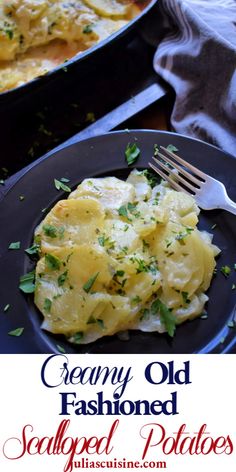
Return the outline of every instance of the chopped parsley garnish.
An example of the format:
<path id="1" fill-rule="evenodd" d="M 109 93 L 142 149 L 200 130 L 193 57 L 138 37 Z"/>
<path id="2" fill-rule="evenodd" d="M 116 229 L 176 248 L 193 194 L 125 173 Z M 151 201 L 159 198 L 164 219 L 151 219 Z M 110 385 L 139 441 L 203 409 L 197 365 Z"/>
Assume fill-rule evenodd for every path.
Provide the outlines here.
<path id="1" fill-rule="evenodd" d="M 99 274 L 99 272 L 96 273 L 96 274 L 89 278 L 87 282 L 83 285 L 83 290 L 87 293 L 89 293 Z"/>
<path id="2" fill-rule="evenodd" d="M 136 305 L 140 303 L 141 301 L 142 303 L 142 300 L 138 295 L 136 296 L 131 299 L 131 303 L 132 305 Z"/>
<path id="3" fill-rule="evenodd" d="M 137 143 L 130 144 L 132 143 L 129 143 L 126 148 L 125 153 L 126 160 L 128 165 L 132 165 L 138 158 L 140 154 L 140 150 L 136 144 Z"/>
<path id="4" fill-rule="evenodd" d="M 128 219 L 128 221 L 132 221 L 130 217 L 130 216 L 134 216 L 135 218 L 139 218 L 141 214 L 138 210 L 137 212 L 137 204 L 132 203 L 130 202 L 129 201 L 127 205 L 122 205 L 118 210 L 118 214 Z"/>
<path id="5" fill-rule="evenodd" d="M 159 179 L 156 174 L 154 174 L 151 170 L 145 169 L 142 173 L 147 179 L 149 184 L 152 188 L 156 186 L 159 182 Z M 155 157 L 155 153 L 154 151 L 154 155 Z M 158 194 L 157 194 L 158 196 L 160 195 Z"/>
<path id="6" fill-rule="evenodd" d="M 93 32 L 92 26 L 94 25 L 92 24 L 87 24 L 83 29 L 83 33 L 85 34 L 89 34 Z"/>
<path id="7" fill-rule="evenodd" d="M 230 320 L 227 324 L 228 327 L 230 328 L 234 328 L 235 327 L 235 323 L 234 320 Z"/>
<path id="8" fill-rule="evenodd" d="M 178 152 L 178 150 L 174 145 L 170 144 L 169 144 L 166 149 L 169 151 L 175 153 L 173 152 Z"/>
<path id="9" fill-rule="evenodd" d="M 50 313 L 52 304 L 52 301 L 50 299 L 46 298 L 45 297 L 43 308 L 44 309 L 46 313 Z"/>
<path id="10" fill-rule="evenodd" d="M 88 112 L 86 115 L 86 122 L 88 122 L 93 123 L 95 120 L 95 116 L 94 112 Z"/>
<path id="11" fill-rule="evenodd" d="M 145 319 L 149 316 L 150 312 L 147 308 L 145 308 L 141 310 L 140 313 L 140 321 L 144 320 Z"/>
<path id="12" fill-rule="evenodd" d="M 157 144 L 154 144 L 154 149 L 153 147 L 154 153 L 155 158 L 158 154 L 159 150 L 159 149 Z"/>
<path id="13" fill-rule="evenodd" d="M 77 344 L 80 344 L 82 339 L 83 339 L 84 335 L 84 333 L 82 332 L 78 332 L 74 334 L 72 338 L 72 341 Z"/>
<path id="14" fill-rule="evenodd" d="M 166 329 L 169 336 L 173 337 L 175 332 L 176 326 L 176 320 L 170 309 L 163 303 L 158 299 L 152 303 L 151 307 L 151 311 L 153 315 L 158 314 L 159 312 L 161 321 L 164 325 Z"/>
<path id="15" fill-rule="evenodd" d="M 98 324 L 101 329 L 105 329 L 104 321 L 101 319 L 96 319 L 96 323 Z"/>
<path id="16" fill-rule="evenodd" d="M 186 227 L 186 228 L 185 232 L 179 232 L 175 237 L 175 241 L 176 239 L 179 243 L 184 245 L 185 244 L 184 240 L 188 235 L 192 233 L 193 230 L 194 232 L 194 228 L 192 228 Z"/>
<path id="17" fill-rule="evenodd" d="M 5 181 L 2 179 L 0 179 L 0 185 L 5 185 Z"/>
<path id="18" fill-rule="evenodd" d="M 67 183 L 71 181 L 67 178 L 63 177 L 60 179 L 60 182 Z"/>
<path id="19" fill-rule="evenodd" d="M 137 264 L 136 272 L 137 274 L 143 272 L 151 272 L 152 274 L 156 274 L 158 269 L 157 263 L 156 259 L 152 257 L 150 262 L 148 263 L 143 259 L 135 257 L 132 256 L 130 259 L 133 263 Z"/>
<path id="20" fill-rule="evenodd" d="M 51 270 L 59 270 L 61 266 L 61 262 L 59 258 L 58 257 L 48 253 L 48 254 L 45 255 L 45 259 L 46 267 Z"/>
<path id="21" fill-rule="evenodd" d="M 30 247 L 25 250 L 25 252 L 29 255 L 38 255 L 40 247 L 40 245 L 35 243 L 36 244 L 34 244 Z"/>
<path id="22" fill-rule="evenodd" d="M 100 245 L 100 246 L 105 247 L 107 247 L 109 249 L 114 249 L 115 244 L 114 241 L 112 241 L 109 237 L 105 237 L 105 235 L 103 235 L 98 237 L 98 241 Z"/>
<path id="23" fill-rule="evenodd" d="M 96 320 L 93 315 L 91 315 L 88 320 L 86 324 L 95 324 L 96 322 Z"/>
<path id="24" fill-rule="evenodd" d="M 4 31 L 7 36 L 10 40 L 12 40 L 14 36 L 14 34 L 13 30 L 9 28 L 5 28 Z"/>
<path id="25" fill-rule="evenodd" d="M 35 255 L 37 256 L 39 252 L 40 246 L 41 245 L 34 243 L 36 244 L 34 244 L 26 249 L 25 250 L 26 254 L 29 254 L 29 256 L 33 256 Z"/>
<path id="26" fill-rule="evenodd" d="M 16 250 L 20 249 L 21 245 L 21 242 L 19 241 L 15 242 L 13 242 L 9 244 L 8 249 L 15 250 Z"/>
<path id="27" fill-rule="evenodd" d="M 8 304 L 6 304 L 3 310 L 5 312 L 7 312 L 9 310 L 10 306 L 9 302 Z"/>
<path id="28" fill-rule="evenodd" d="M 130 219 L 128 215 L 128 211 L 126 205 L 122 205 L 118 210 L 118 214 L 121 216 L 125 217 L 126 218 L 130 221 Z"/>
<path id="29" fill-rule="evenodd" d="M 57 190 L 61 190 L 60 189 L 64 191 L 69 193 L 71 192 L 71 188 L 69 187 L 64 183 L 60 180 L 54 179 L 54 183 Z"/>
<path id="30" fill-rule="evenodd" d="M 223 275 L 227 278 L 228 278 L 231 272 L 231 268 L 229 266 L 225 265 L 226 266 L 222 266 L 220 270 Z"/>
<path id="31" fill-rule="evenodd" d="M 232 290 L 235 290 L 236 289 L 236 285 L 234 284 L 232 284 Z"/>
<path id="32" fill-rule="evenodd" d="M 117 272 L 116 270 L 115 276 L 119 277 L 123 277 L 125 273 L 123 270 L 118 270 Z"/>
<path id="33" fill-rule="evenodd" d="M 62 353 L 65 353 L 66 352 L 65 348 L 59 345 L 56 345 L 58 351 Z"/>
<path id="34" fill-rule="evenodd" d="M 60 275 L 57 280 L 58 280 L 58 283 L 59 287 L 64 285 L 65 282 L 68 276 L 68 271 L 66 271 Z"/>
<path id="35" fill-rule="evenodd" d="M 16 328 L 16 329 L 9 332 L 8 331 L 8 335 L 18 337 L 22 335 L 24 330 L 24 328 L 20 327 L 18 328 Z"/>
<path id="36" fill-rule="evenodd" d="M 128 253 L 128 246 L 124 246 L 121 248 L 121 252 L 125 255 L 129 254 Z"/>
<path id="37" fill-rule="evenodd" d="M 25 197 L 24 195 L 20 195 L 19 198 L 20 201 L 24 201 Z"/>
<path id="38" fill-rule="evenodd" d="M 25 293 L 33 293 L 35 289 L 34 278 L 35 280 L 35 271 L 32 271 L 20 277 L 20 281 L 19 286 L 20 290 L 24 292 Z"/>
<path id="39" fill-rule="evenodd" d="M 131 257 L 130 259 L 133 263 L 137 264 L 136 272 L 137 274 L 143 272 L 148 272 L 149 268 L 147 264 L 143 259 L 135 257 Z"/>
<path id="40" fill-rule="evenodd" d="M 189 293 L 188 295 L 188 292 L 182 291 L 184 292 L 181 292 L 182 297 L 185 304 L 189 304 L 191 301 L 188 297 Z"/>
<path id="41" fill-rule="evenodd" d="M 52 136 L 52 132 L 45 128 L 45 127 L 43 123 L 41 123 L 38 129 L 39 133 L 40 132 L 46 136 Z"/>
<path id="42" fill-rule="evenodd" d="M 46 236 L 53 238 L 57 238 L 57 228 L 55 226 L 47 224 L 46 224 L 44 225 L 43 226 L 43 230 Z"/>
<path id="43" fill-rule="evenodd" d="M 58 236 L 60 240 L 63 239 L 65 231 L 65 228 L 62 226 L 58 228 Z"/>

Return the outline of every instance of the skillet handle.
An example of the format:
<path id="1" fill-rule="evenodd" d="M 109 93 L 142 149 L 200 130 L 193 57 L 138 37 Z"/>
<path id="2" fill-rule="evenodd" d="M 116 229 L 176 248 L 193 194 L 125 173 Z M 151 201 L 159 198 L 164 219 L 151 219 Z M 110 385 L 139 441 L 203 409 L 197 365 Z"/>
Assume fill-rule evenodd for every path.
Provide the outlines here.
<path id="1" fill-rule="evenodd" d="M 121 124 L 137 114 L 167 94 L 169 90 L 166 85 L 158 83 L 154 83 L 146 88 L 142 91 L 107 114 L 92 124 L 63 143 L 63 147 L 70 144 L 92 137 L 97 136 L 112 130 Z"/>

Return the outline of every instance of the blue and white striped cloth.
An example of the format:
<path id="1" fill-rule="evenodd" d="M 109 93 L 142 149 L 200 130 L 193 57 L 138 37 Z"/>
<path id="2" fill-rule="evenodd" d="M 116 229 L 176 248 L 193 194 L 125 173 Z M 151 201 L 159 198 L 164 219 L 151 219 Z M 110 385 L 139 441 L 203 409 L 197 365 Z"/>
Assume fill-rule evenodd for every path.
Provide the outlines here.
<path id="1" fill-rule="evenodd" d="M 152 25 L 150 39 L 158 44 L 154 59 L 154 67 L 156 72 L 173 87 L 176 93 L 176 97 L 171 120 L 173 129 L 177 132 L 209 142 L 236 156 L 236 0 L 159 0 L 159 8 L 158 15 L 161 15 L 161 27 L 155 37 L 157 26 Z M 161 32 L 162 38 L 158 37 Z"/>

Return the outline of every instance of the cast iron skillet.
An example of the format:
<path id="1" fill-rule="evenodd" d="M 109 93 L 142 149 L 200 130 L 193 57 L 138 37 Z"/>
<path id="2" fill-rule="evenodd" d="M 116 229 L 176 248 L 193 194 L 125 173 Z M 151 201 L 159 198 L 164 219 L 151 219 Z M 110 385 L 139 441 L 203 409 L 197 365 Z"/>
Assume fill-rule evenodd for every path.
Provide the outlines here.
<path id="1" fill-rule="evenodd" d="M 34 305 L 32 296 L 26 296 L 18 289 L 19 279 L 21 275 L 33 269 L 33 264 L 23 250 L 31 245 L 35 227 L 43 217 L 42 209 L 49 209 L 60 199 L 68 197 L 62 191 L 58 192 L 54 185 L 54 178 L 68 177 L 72 189 L 76 187 L 85 177 L 112 175 L 125 179 L 130 171 L 124 157 L 124 151 L 128 143 L 136 142 L 141 151 L 141 156 L 136 164 L 136 168 L 146 168 L 153 152 L 154 144 L 163 145 L 174 144 L 185 159 L 224 183 L 231 198 L 236 202 L 236 159 L 214 147 L 203 142 L 180 135 L 161 131 L 140 131 L 114 132 L 73 144 L 37 161 L 12 187 L 7 189 L 0 203 L 1 252 L 0 265 L 1 280 L 0 353 L 43 353 L 56 352 L 62 348 L 69 353 L 140 353 L 144 354 L 163 353 L 219 353 L 236 352 L 236 328 L 231 326 L 236 314 L 236 290 L 231 290 L 236 281 L 236 272 L 233 267 L 236 262 L 236 216 L 220 210 L 201 213 L 200 228 L 214 233 L 214 242 L 221 248 L 222 253 L 218 261 L 218 272 L 209 290 L 208 319 L 198 319 L 185 323 L 177 328 L 174 339 L 154 333 L 131 332 L 129 341 L 121 341 L 115 336 L 103 338 L 89 345 L 69 345 L 62 336 L 52 335 L 40 329 L 42 318 Z M 10 336 L 8 332 L 23 326 L 25 332 L 19 337 Z M 8 250 L 9 242 L 21 241 L 21 250 Z M 230 276 L 226 279 L 219 269 L 226 265 L 232 268 Z M 5 313 L 2 309 L 9 304 L 9 308 Z M 24 200 L 19 198 L 24 195 Z"/>
<path id="2" fill-rule="evenodd" d="M 132 35 L 147 15 L 152 9 L 158 0 L 150 0 L 147 6 L 141 11 L 139 15 L 122 28 L 99 43 L 67 61 L 66 64 L 62 64 L 56 67 L 45 75 L 34 79 L 14 89 L 4 92 L 0 94 L 0 106 L 14 106 L 17 100 L 24 100 L 24 98 L 29 98 L 29 94 L 31 94 L 34 100 L 36 92 L 59 87 L 62 82 L 66 88 L 71 75 L 77 73 L 83 73 L 90 64 L 100 67 L 101 61 L 113 47 L 118 46 L 123 41 L 129 41 Z"/>

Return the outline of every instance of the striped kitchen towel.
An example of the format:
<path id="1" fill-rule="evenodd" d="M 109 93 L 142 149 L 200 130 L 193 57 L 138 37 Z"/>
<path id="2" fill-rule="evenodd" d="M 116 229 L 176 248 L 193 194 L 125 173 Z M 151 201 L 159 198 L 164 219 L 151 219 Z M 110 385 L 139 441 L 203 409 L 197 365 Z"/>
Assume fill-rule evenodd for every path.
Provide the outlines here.
<path id="1" fill-rule="evenodd" d="M 156 72 L 172 86 L 176 93 L 176 97 L 171 119 L 173 129 L 177 132 L 201 139 L 215 145 L 236 156 L 236 0 L 159 0 L 158 18 L 161 19 L 161 28 L 157 28 L 153 21 L 149 40 L 156 42 L 157 48 L 154 58 L 154 67 Z"/>

